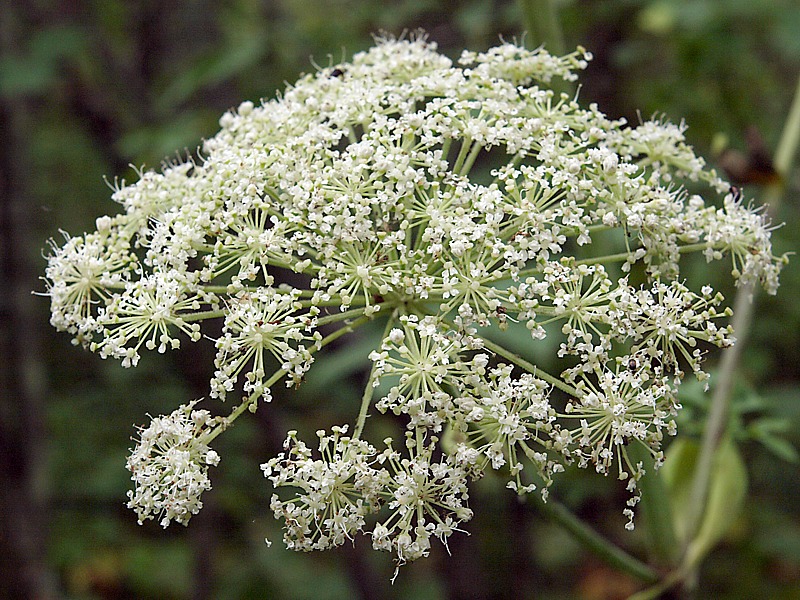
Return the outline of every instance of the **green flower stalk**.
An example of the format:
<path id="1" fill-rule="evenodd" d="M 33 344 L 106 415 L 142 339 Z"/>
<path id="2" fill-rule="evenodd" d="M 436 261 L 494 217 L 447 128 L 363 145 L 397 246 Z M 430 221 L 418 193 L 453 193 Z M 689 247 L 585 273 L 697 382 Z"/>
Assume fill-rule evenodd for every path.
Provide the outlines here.
<path id="1" fill-rule="evenodd" d="M 469 482 L 490 469 L 502 473 L 516 494 L 546 493 L 555 476 L 571 463 L 623 479 L 631 495 L 624 511 L 632 523 L 643 466 L 629 457 L 629 444 L 641 445 L 660 463 L 663 437 L 674 434 L 678 387 L 687 371 L 704 381 L 703 360 L 709 349 L 733 344 L 724 298 L 710 287 L 683 280 L 680 267 L 687 254 L 700 253 L 709 261 L 726 260 L 738 285 L 757 283 L 775 294 L 784 258 L 772 255 L 769 221 L 699 159 L 685 142 L 683 126 L 656 119 L 631 127 L 546 86 L 556 78 L 573 82 L 591 57 L 583 48 L 562 58 L 505 43 L 484 53 L 464 52 L 455 64 L 423 37 L 381 40 L 351 61 L 304 76 L 277 99 L 257 105 L 247 101 L 221 118 L 221 131 L 203 144 L 202 157 L 141 174 L 137 183 L 118 183 L 113 195 L 123 211 L 97 220 L 97 231 L 53 245 L 46 274 L 54 326 L 99 355 L 135 367 L 141 352 L 174 350 L 187 341 L 205 343 L 201 322 L 217 320 L 216 355 L 208 388 L 211 400 L 236 402 L 228 417 L 213 417 L 188 403 L 144 430 L 128 464 L 135 484 L 129 502 L 140 518 L 187 523 L 210 484 L 207 472 L 220 458 L 208 445 L 247 410 L 268 410 L 274 384 L 298 386 L 331 341 L 372 320 L 384 322 L 383 339 L 364 360 L 370 375 L 349 436 L 346 424 L 320 432 L 316 451 L 289 432 L 284 451 L 261 466 L 275 490 L 270 509 L 286 524 L 286 545 L 299 550 L 326 549 L 368 534 L 375 549 L 393 552 L 399 565 L 428 554 L 433 537 L 444 543 L 470 519 Z M 545 338 L 557 338 L 556 373 L 508 350 L 492 331 L 527 328 L 532 350 Z M 398 428 L 395 438 L 375 443 L 367 416 L 387 412 Z M 687 191 L 706 188 L 705 197 Z"/>

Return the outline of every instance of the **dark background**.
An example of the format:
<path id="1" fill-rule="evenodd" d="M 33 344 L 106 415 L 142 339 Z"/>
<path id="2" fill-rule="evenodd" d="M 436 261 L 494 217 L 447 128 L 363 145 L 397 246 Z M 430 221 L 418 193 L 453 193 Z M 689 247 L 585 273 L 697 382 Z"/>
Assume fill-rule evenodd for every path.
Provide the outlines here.
<path id="1" fill-rule="evenodd" d="M 336 415 L 354 416 L 360 392 L 359 353 L 350 351 L 314 366 L 308 384 L 295 393 L 284 393 L 254 417 L 242 420 L 218 442 L 221 461 L 203 511 L 186 527 L 137 526 L 135 515 L 124 507 L 129 481 L 124 463 L 136 425 L 206 393 L 214 350 L 199 343 L 168 357 L 147 357 L 132 371 L 74 347 L 48 325 L 48 299 L 41 296 L 48 239 L 93 230 L 96 217 L 117 211 L 104 177 L 136 179 L 131 165 L 152 167 L 193 149 L 217 131 L 219 115 L 242 101 L 270 97 L 315 63 L 337 62 L 370 45 L 372 32 L 425 29 L 442 51 L 456 58 L 463 48 L 481 50 L 525 31 L 518 4 L 499 0 L 178 0 L 1 0 L 0 13 L 0 598 L 307 598 L 312 599 L 367 598 L 621 598 L 637 589 L 637 583 L 587 554 L 564 532 L 494 481 L 484 480 L 473 489 L 470 535 L 453 535 L 449 551 L 437 546 L 430 557 L 403 568 L 393 586 L 391 557 L 373 552 L 368 541 L 325 554 L 294 554 L 282 548 L 279 529 L 268 508 L 270 491 L 257 466 L 276 453 L 287 429 L 339 422 Z M 580 97 L 613 117 L 664 114 L 673 121 L 687 120 L 689 141 L 712 162 L 720 138 L 746 154 L 746 131 L 756 128 L 768 149 L 778 142 L 800 72 L 800 9 L 794 0 L 566 0 L 557 4 L 567 48 L 582 44 L 596 55 L 582 79 Z M 777 298 L 760 296 L 735 392 L 734 428 L 748 463 L 750 490 L 743 514 L 700 572 L 698 598 L 800 598 L 800 471 L 786 442 L 800 443 L 800 283 L 796 261 L 785 270 Z M 624 499 L 613 483 L 590 473 L 569 473 L 559 482 L 555 494 L 606 535 L 639 556 L 647 557 L 640 532 L 625 533 L 620 508 Z M 774 233 L 778 252 L 798 248 L 798 177 L 788 176 L 775 219 L 787 224 Z M 690 397 L 683 432 L 698 433 L 706 400 Z M 744 194 L 759 199 L 760 185 L 747 181 Z M 715 279 L 698 264 L 694 276 Z"/>

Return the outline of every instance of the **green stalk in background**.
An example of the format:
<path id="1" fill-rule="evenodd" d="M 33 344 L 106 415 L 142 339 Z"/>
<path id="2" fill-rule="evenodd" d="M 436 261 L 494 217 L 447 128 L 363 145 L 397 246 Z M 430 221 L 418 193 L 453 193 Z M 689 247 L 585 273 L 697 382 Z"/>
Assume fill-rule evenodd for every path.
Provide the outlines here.
<path id="1" fill-rule="evenodd" d="M 519 0 L 520 9 L 522 13 L 527 34 L 527 46 L 536 47 L 543 45 L 552 54 L 560 56 L 566 53 L 563 33 L 560 26 L 553 0 Z"/>
<path id="2" fill-rule="evenodd" d="M 713 462 L 716 451 L 726 434 L 731 393 L 742 351 L 752 321 L 755 289 L 753 285 L 743 285 L 738 290 L 734 305 L 733 327 L 738 342 L 723 355 L 711 402 L 709 414 L 693 484 L 688 517 L 690 535 L 686 539 L 683 551 L 685 560 L 689 557 L 687 552 L 701 526 L 705 510 Z M 774 167 L 779 176 L 778 181 L 765 188 L 764 203 L 774 216 L 782 194 L 784 182 L 789 178 L 800 141 L 800 78 L 774 159 Z M 686 565 L 696 570 L 699 560 L 696 564 Z"/>

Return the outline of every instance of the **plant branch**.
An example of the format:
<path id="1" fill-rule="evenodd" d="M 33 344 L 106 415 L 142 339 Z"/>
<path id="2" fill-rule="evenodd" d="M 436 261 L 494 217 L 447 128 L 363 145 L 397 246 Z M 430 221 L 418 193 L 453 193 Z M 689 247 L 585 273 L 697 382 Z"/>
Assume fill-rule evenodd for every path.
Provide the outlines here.
<path id="1" fill-rule="evenodd" d="M 561 380 L 553 376 L 500 345 L 493 342 L 483 337 L 484 347 L 505 358 L 529 372 L 536 377 L 545 381 L 558 388 L 574 398 L 579 396 L 578 391 Z"/>
<path id="2" fill-rule="evenodd" d="M 549 501 L 537 501 L 536 506 L 543 514 L 566 529 L 584 546 L 612 566 L 645 582 L 653 584 L 659 581 L 659 575 L 647 565 L 604 538 L 573 514 L 563 505 L 549 498 Z"/>
<path id="3" fill-rule="evenodd" d="M 375 380 L 375 375 L 377 371 L 378 362 L 374 361 L 366 384 L 359 413 L 352 438 L 359 439 L 365 425 L 368 412 L 374 392 L 374 388 L 373 384 Z M 388 319 L 380 342 L 387 338 L 391 329 L 394 325 L 396 321 L 396 316 L 397 312 L 395 311 L 392 316 Z"/>

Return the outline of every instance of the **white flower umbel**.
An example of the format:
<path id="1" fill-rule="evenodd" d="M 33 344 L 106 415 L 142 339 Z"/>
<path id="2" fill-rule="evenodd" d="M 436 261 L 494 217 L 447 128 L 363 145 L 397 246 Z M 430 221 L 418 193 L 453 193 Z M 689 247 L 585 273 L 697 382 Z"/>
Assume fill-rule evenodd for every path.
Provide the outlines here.
<path id="1" fill-rule="evenodd" d="M 552 448 L 551 438 L 554 432 L 553 425 L 556 419 L 556 412 L 550 405 L 548 398 L 550 387 L 546 382 L 526 373 L 514 378 L 512 365 L 501 364 L 489 372 L 487 377 L 467 395 L 457 399 L 460 415 L 463 421 L 457 425 L 463 433 L 464 445 L 457 450 L 456 455 L 463 464 L 482 470 L 489 466 L 496 470 L 505 468 L 511 477 L 509 487 L 521 493 L 533 491 L 537 487 L 534 482 L 522 483 L 522 473 L 526 459 L 530 461 L 541 481 L 547 486 L 551 485 L 553 473 L 563 470 L 562 465 L 548 458 L 547 449 Z"/>
<path id="2" fill-rule="evenodd" d="M 207 410 L 195 410 L 195 401 L 177 408 L 171 415 L 154 418 L 149 426 L 141 430 L 138 442 L 127 462 L 127 467 L 133 476 L 134 490 L 128 492 L 128 507 L 136 511 L 140 523 L 148 519 L 158 518 L 162 527 L 167 527 L 172 520 L 186 525 L 192 516 L 202 508 L 201 494 L 212 487 L 207 474 L 209 466 L 217 466 L 220 456 L 204 442 L 203 436 L 216 422 Z"/>
<path id="3" fill-rule="evenodd" d="M 345 436 L 348 427 L 334 427 L 330 436 L 323 431 L 318 432 L 320 458 L 313 458 L 311 450 L 291 430 L 284 445 L 285 452 L 261 466 L 262 470 L 276 488 L 289 486 L 303 491 L 285 502 L 273 494 L 271 506 L 276 518 L 284 518 L 286 525 L 285 542 L 289 548 L 306 551 L 324 549 L 342 544 L 364 528 L 366 515 L 377 511 L 388 474 L 384 471 L 373 468 L 376 452 L 372 446 L 363 440 L 355 440 Z"/>
<path id="4" fill-rule="evenodd" d="M 374 385 L 379 384 L 381 379 L 396 381 L 397 385 L 391 387 L 389 393 L 377 402 L 376 407 L 381 411 L 392 410 L 396 415 L 404 414 L 410 417 L 406 427 L 413 429 L 421 428 L 436 432 L 441 431 L 443 425 L 455 418 L 455 408 L 450 391 L 459 387 L 471 379 L 470 361 L 463 361 L 461 357 L 465 351 L 475 347 L 474 342 L 470 345 L 469 339 L 463 340 L 458 335 L 448 335 L 445 328 L 432 317 L 426 317 L 420 322 L 415 315 L 399 317 L 404 330 L 395 329 L 385 338 L 380 351 L 371 353 L 370 358 L 375 364 Z"/>
<path id="5" fill-rule="evenodd" d="M 276 359 L 288 375 L 287 384 L 299 383 L 313 360 L 311 353 L 301 342 L 318 344 L 321 339 L 319 332 L 315 331 L 318 309 L 314 307 L 304 313 L 295 314 L 304 306 L 296 300 L 300 294 L 299 290 L 281 293 L 271 288 L 262 288 L 249 293 L 239 293 L 232 300 L 224 323 L 222 336 L 216 342 L 218 352 L 215 362 L 217 370 L 211 381 L 211 397 L 219 397 L 224 400 L 227 393 L 233 390 L 238 376 L 243 371 L 247 372 L 242 390 L 256 400 L 261 397 L 270 400 L 269 387 L 264 384 L 267 374 L 269 354 Z M 250 370 L 244 369 L 251 361 Z"/>
<path id="6" fill-rule="evenodd" d="M 472 512 L 468 507 L 467 470 L 447 456 L 436 462 L 432 457 L 437 438 L 430 437 L 431 444 L 420 447 L 418 442 L 411 439 L 412 433 L 408 431 L 406 444 L 411 456 L 404 457 L 391 446 L 391 440 L 387 440 L 389 447 L 379 456 L 379 461 L 385 464 L 391 475 L 386 485 L 388 497 L 388 516 L 376 524 L 372 533 L 373 545 L 375 549 L 395 552 L 399 566 L 429 554 L 431 537 L 438 537 L 446 546 L 446 541 L 459 524 L 472 518 Z"/>
<path id="7" fill-rule="evenodd" d="M 130 270 L 136 261 L 129 248 L 129 241 L 110 228 L 111 218 L 104 217 L 97 220 L 98 232 L 71 238 L 65 234 L 66 241 L 63 247 L 59 248 L 53 244 L 54 254 L 50 256 L 46 272 L 51 302 L 51 324 L 58 329 L 67 331 L 75 335 L 74 342 L 87 344 L 97 326 L 97 313 L 110 300 L 115 290 L 124 286 Z"/>
<path id="8" fill-rule="evenodd" d="M 553 77 L 573 81 L 591 56 L 582 49 L 563 58 L 505 43 L 484 53 L 465 52 L 456 66 L 423 37 L 378 40 L 376 46 L 346 62 L 302 77 L 276 100 L 244 104 L 220 118 L 221 131 L 203 144 L 202 158 L 139 173 L 137 183 L 117 182 L 113 196 L 125 212 L 97 220 L 97 231 L 54 245 L 46 273 L 53 325 L 95 352 L 134 367 L 143 351 L 166 352 L 186 341 L 215 343 L 217 354 L 210 372 L 210 397 L 236 401 L 227 418 L 214 420 L 188 405 L 146 428 L 129 462 L 136 483 L 130 502 L 141 518 L 185 522 L 199 507 L 199 493 L 210 486 L 206 469 L 218 459 L 207 445 L 245 412 L 263 407 L 278 382 L 299 386 L 328 344 L 370 321 L 380 321 L 385 333 L 364 362 L 370 372 L 350 437 L 345 426 L 320 435 L 319 455 L 290 433 L 285 451 L 262 467 L 276 489 L 271 508 L 286 524 L 286 544 L 300 550 L 325 549 L 368 534 L 375 549 L 392 551 L 400 564 L 428 554 L 432 537 L 444 541 L 473 514 L 467 506 L 469 480 L 490 468 L 500 471 L 516 493 L 547 493 L 554 476 L 569 462 L 621 477 L 632 494 L 625 513 L 631 515 L 643 466 L 627 456 L 630 445 L 640 445 L 659 462 L 663 435 L 675 433 L 676 393 L 686 371 L 706 382 L 702 361 L 711 349 L 733 344 L 725 300 L 712 287 L 685 279 L 684 259 L 694 252 L 709 261 L 727 260 L 736 284 L 758 282 L 775 294 L 784 257 L 774 257 L 765 213 L 746 204 L 685 142 L 685 127 L 654 118 L 632 128 L 547 87 Z M 384 412 L 405 444 L 379 452 L 369 441 L 375 412 Z M 509 327 L 529 332 L 531 349 L 509 350 L 502 342 Z"/>
<path id="9" fill-rule="evenodd" d="M 200 339 L 200 324 L 185 322 L 181 314 L 197 311 L 201 305 L 201 295 L 190 291 L 193 286 L 185 281 L 180 271 L 158 271 L 139 279 L 127 282 L 122 293 L 114 295 L 99 312 L 97 319 L 98 330 L 101 335 L 101 341 L 91 343 L 91 349 L 98 352 L 104 358 L 111 356 L 122 359 L 122 366 L 136 366 L 140 357 L 139 350 L 143 346 L 148 350 L 157 349 L 160 354 L 169 349 L 180 348 L 180 339 L 171 335 L 174 330 L 183 331 L 193 342 Z"/>

